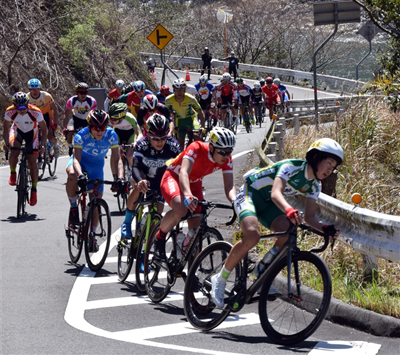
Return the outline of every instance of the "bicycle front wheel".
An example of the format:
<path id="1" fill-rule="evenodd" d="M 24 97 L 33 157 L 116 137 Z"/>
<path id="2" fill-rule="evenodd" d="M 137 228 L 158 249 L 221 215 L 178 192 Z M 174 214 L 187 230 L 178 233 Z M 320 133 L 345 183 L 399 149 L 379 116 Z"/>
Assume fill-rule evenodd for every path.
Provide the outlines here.
<path id="1" fill-rule="evenodd" d="M 39 152 L 37 161 L 38 171 L 38 178 L 40 181 L 43 177 L 46 169 L 47 163 L 46 165 L 47 153 L 46 151 L 44 154 L 40 153 Z"/>
<path id="2" fill-rule="evenodd" d="M 51 145 L 49 154 L 48 155 L 48 163 L 49 161 L 48 167 L 49 173 L 52 178 L 54 176 L 56 171 L 58 157 L 55 157 L 55 150 L 54 145 Z"/>
<path id="3" fill-rule="evenodd" d="M 93 271 L 97 271 L 101 269 L 104 264 L 108 254 L 110 244 L 111 232 L 111 219 L 109 209 L 107 203 L 101 199 L 97 199 L 96 203 L 92 202 L 86 224 L 85 247 L 85 255 L 88 266 Z"/>
<path id="4" fill-rule="evenodd" d="M 201 242 L 195 242 L 199 244 L 194 248 L 193 247 L 193 251 L 188 260 L 188 267 L 189 269 L 194 260 L 199 253 L 209 245 L 217 241 L 222 241 L 224 240 L 221 234 L 216 228 L 208 227 L 207 227 L 205 231 L 198 240 Z"/>
<path id="5" fill-rule="evenodd" d="M 80 217 L 80 223 L 73 228 L 72 226 L 68 224 L 67 236 L 68 240 L 68 248 L 70 259 L 72 263 L 76 263 L 79 261 L 82 251 L 84 242 L 82 239 L 83 230 L 85 227 L 82 222 L 83 218 L 83 211 L 82 202 L 79 198 L 78 203 L 78 208 L 81 212 Z"/>
<path id="6" fill-rule="evenodd" d="M 184 311 L 187 318 L 191 325 L 200 330 L 207 331 L 216 327 L 224 321 L 228 316 L 230 312 L 230 308 L 227 303 L 223 309 L 216 307 L 211 298 L 211 277 L 219 273 L 224 265 L 232 246 L 228 243 L 224 241 L 218 241 L 208 246 L 198 255 L 190 269 L 185 283 L 184 296 Z M 229 295 L 234 287 L 236 279 L 240 272 L 239 264 L 232 272 L 227 281 L 225 288 L 225 295 Z"/>
<path id="7" fill-rule="evenodd" d="M 310 252 L 302 251 L 294 254 L 291 266 L 290 294 L 288 294 L 288 271 L 287 258 L 284 258 L 271 269 L 267 269 L 268 274 L 262 289 L 259 302 L 259 317 L 264 331 L 270 339 L 276 343 L 283 345 L 290 345 L 298 343 L 306 339 L 315 332 L 323 320 L 329 308 L 331 297 L 332 288 L 331 279 L 328 267 L 320 257 Z M 272 298 L 268 295 L 271 285 L 283 295 L 277 298 Z M 299 280 L 296 280 L 296 269 L 298 270 Z"/>
<path id="8" fill-rule="evenodd" d="M 146 291 L 144 271 L 145 255 L 149 238 L 146 234 L 146 230 L 144 229 L 140 238 L 136 251 L 136 262 L 135 267 L 136 285 L 140 292 L 144 292 Z M 152 235 L 152 231 L 156 231 L 157 234 L 162 217 L 157 212 L 152 215 L 151 225 L 149 235 Z"/>

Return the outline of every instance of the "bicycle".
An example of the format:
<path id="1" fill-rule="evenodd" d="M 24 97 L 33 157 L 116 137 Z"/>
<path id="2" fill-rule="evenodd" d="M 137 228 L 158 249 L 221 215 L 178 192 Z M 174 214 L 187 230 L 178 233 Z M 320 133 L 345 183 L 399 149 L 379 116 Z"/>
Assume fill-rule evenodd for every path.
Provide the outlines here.
<path id="1" fill-rule="evenodd" d="M 256 124 L 258 124 L 261 129 L 262 122 L 264 121 L 264 117 L 262 107 L 262 101 L 260 102 L 254 102 L 253 104 L 256 108 Z"/>
<path id="2" fill-rule="evenodd" d="M 226 128 L 230 129 L 236 136 L 237 130 L 237 124 L 236 119 L 234 122 L 233 119 L 231 108 L 231 106 L 229 105 L 221 105 L 221 109 L 226 109 L 225 124 L 225 128 Z"/>
<path id="3" fill-rule="evenodd" d="M 228 242 L 217 242 L 204 249 L 195 260 L 190 270 L 185 284 L 184 299 L 184 312 L 189 322 L 196 328 L 204 331 L 211 330 L 223 322 L 231 312 L 238 312 L 244 305 L 259 301 L 259 316 L 262 327 L 267 336 L 276 343 L 283 345 L 291 345 L 303 341 L 315 332 L 323 320 L 329 308 L 332 289 L 331 279 L 329 269 L 323 260 L 315 254 L 324 251 L 329 243 L 329 237 L 307 225 L 303 224 L 296 226 L 292 226 L 285 232 L 279 232 L 260 237 L 261 239 L 276 238 L 289 235 L 288 241 L 284 245 L 281 251 L 264 272 L 247 288 L 246 281 L 250 271 L 248 267 L 248 254 L 235 268 L 227 281 L 225 291 L 225 304 L 223 309 L 216 307 L 211 298 L 211 276 L 220 272 L 232 247 Z M 298 227 L 303 230 L 312 232 L 324 237 L 325 242 L 321 248 L 301 252 L 297 246 L 297 233 Z M 314 291 L 311 286 L 322 289 L 322 297 L 317 296 L 318 292 Z M 301 283 L 303 277 L 310 279 L 308 287 Z M 271 285 L 279 291 L 269 295 Z M 262 287 L 260 296 L 252 296 Z"/>
<path id="4" fill-rule="evenodd" d="M 126 189 L 127 190 L 122 193 L 121 194 L 118 190 L 117 193 L 113 196 L 117 197 L 118 207 L 121 214 L 125 213 L 126 209 L 127 201 L 131 187 L 131 177 L 129 163 L 127 158 L 126 157 L 126 150 L 131 147 L 133 147 L 133 144 L 123 144 L 119 147 L 120 150 L 120 154 L 121 160 L 123 164 L 124 173 L 124 177 L 126 184 Z"/>
<path id="5" fill-rule="evenodd" d="M 156 229 L 150 237 L 147 245 L 144 262 L 144 278 L 146 291 L 148 296 L 153 302 L 158 303 L 162 301 L 166 297 L 178 278 L 186 279 L 186 274 L 184 271 L 186 264 L 191 265 L 196 256 L 205 246 L 224 239 L 218 230 L 207 225 L 207 218 L 213 209 L 218 208 L 231 210 L 233 206 L 204 201 L 197 202 L 201 207 L 201 212 L 191 216 L 189 212 L 181 221 L 190 218 L 200 217 L 201 221 L 189 243 L 185 248 L 178 245 L 177 238 L 182 229 L 179 222 L 168 234 L 166 240 L 166 249 L 167 260 L 162 261 L 155 257 L 155 245 Z"/>
<path id="6" fill-rule="evenodd" d="M 85 246 L 85 256 L 87 264 L 92 271 L 97 271 L 101 269 L 104 264 L 108 254 L 110 244 L 111 232 L 111 217 L 108 205 L 104 199 L 100 197 L 98 190 L 100 185 L 105 184 L 111 185 L 114 181 L 104 181 L 100 179 L 90 180 L 87 182 L 94 185 L 92 189 L 76 191 L 79 195 L 78 202 L 78 210 L 80 210 L 80 223 L 75 225 L 69 224 L 65 231 L 68 242 L 69 255 L 72 263 L 76 263 L 79 261 L 84 244 Z M 89 194 L 95 195 L 89 202 Z"/>
<path id="7" fill-rule="evenodd" d="M 45 151 L 43 154 L 39 153 L 38 156 L 38 170 L 39 174 L 38 175 L 39 181 L 43 178 L 45 170 L 46 170 L 46 166 L 48 166 L 48 170 L 51 177 L 55 175 L 57 164 L 58 157 L 55 155 L 55 151 L 54 146 L 52 146 L 48 140 L 45 147 Z"/>
<path id="8" fill-rule="evenodd" d="M 202 136 L 202 140 L 205 141 L 206 141 L 210 133 L 214 126 L 213 122 L 211 121 L 216 120 L 211 117 L 213 116 L 211 112 L 210 106 L 209 105 L 205 111 L 205 132 Z"/>
<path id="9" fill-rule="evenodd" d="M 15 147 L 9 148 L 12 150 L 17 150 L 23 152 L 19 164 L 19 168 L 18 172 L 17 183 L 15 191 L 17 191 L 17 218 L 19 218 L 26 213 L 26 205 L 29 200 L 29 193 L 31 186 L 31 178 L 26 156 L 26 147 L 22 146 L 21 148 Z M 7 155 L 5 157 L 8 161 L 8 150 L 4 153 Z"/>
<path id="10" fill-rule="evenodd" d="M 244 113 L 243 118 L 245 125 L 246 131 L 247 133 L 251 133 L 252 131 L 252 125 L 250 117 L 249 105 L 245 103 L 243 104 L 244 108 Z"/>
<path id="11" fill-rule="evenodd" d="M 185 129 L 175 127 L 176 134 L 176 138 L 178 136 L 178 132 L 180 131 L 184 131 L 186 132 L 184 148 L 185 148 L 192 143 L 192 142 L 196 140 L 194 136 L 201 137 L 203 133 L 201 129 L 193 129 L 193 128 L 189 126 Z"/>
<path id="12" fill-rule="evenodd" d="M 142 292 L 145 292 L 144 273 L 143 267 L 144 263 L 144 254 L 149 238 L 157 231 L 162 218 L 162 217 L 157 211 L 158 198 L 159 194 L 157 191 L 148 189 L 146 195 L 140 193 L 138 201 L 135 202 L 136 206 L 132 223 L 134 229 L 132 232 L 134 238 L 130 239 L 121 237 L 117 244 L 118 262 L 118 277 L 120 282 L 125 282 L 131 271 L 134 259 L 136 259 L 135 272 L 137 289 Z M 143 214 L 144 206 L 148 206 L 149 212 Z M 147 199 L 145 197 L 152 196 Z"/>

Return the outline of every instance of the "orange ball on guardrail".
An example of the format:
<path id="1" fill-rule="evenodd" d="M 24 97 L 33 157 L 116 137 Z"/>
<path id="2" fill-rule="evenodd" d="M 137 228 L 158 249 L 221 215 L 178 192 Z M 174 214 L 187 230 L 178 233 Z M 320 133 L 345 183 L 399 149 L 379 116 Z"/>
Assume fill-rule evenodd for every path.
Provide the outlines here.
<path id="1" fill-rule="evenodd" d="M 353 203 L 358 205 L 359 204 L 362 202 L 362 196 L 358 193 L 354 193 L 351 197 L 351 199 Z"/>

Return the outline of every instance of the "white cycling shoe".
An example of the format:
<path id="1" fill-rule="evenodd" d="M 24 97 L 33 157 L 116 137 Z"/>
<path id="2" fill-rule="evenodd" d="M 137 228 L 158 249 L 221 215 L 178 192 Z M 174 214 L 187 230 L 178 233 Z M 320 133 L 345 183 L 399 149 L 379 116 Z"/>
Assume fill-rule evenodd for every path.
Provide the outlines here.
<path id="1" fill-rule="evenodd" d="M 213 301 L 217 307 L 223 308 L 224 306 L 224 295 L 226 282 L 222 281 L 218 281 L 218 276 L 217 274 L 211 277 L 212 290 L 211 291 L 211 296 Z"/>

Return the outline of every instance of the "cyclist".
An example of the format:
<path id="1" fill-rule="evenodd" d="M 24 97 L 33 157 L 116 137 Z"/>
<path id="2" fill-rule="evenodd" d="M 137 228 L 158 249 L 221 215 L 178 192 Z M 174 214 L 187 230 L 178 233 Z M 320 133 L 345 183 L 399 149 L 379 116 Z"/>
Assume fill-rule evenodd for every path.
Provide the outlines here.
<path id="1" fill-rule="evenodd" d="M 236 141 L 234 134 L 229 129 L 218 127 L 214 127 L 210 134 L 210 138 L 209 142 L 201 142 L 197 141 L 190 144 L 176 159 L 171 162 L 167 163 L 168 167 L 161 181 L 161 192 L 171 209 L 166 213 L 161 222 L 160 228 L 156 237 L 156 254 L 158 258 L 165 259 L 165 239 L 168 232 L 187 214 L 188 210 L 192 213 L 200 212 L 200 206 L 197 206 L 197 200 L 203 200 L 202 181 L 204 177 L 218 170 L 222 170 L 225 194 L 228 200 L 232 202 L 236 195 L 236 190 L 233 183 L 233 162 L 231 154 L 234 148 Z M 196 228 L 200 222 L 200 218 L 192 218 L 187 221 L 189 229 Z"/>
<path id="2" fill-rule="evenodd" d="M 158 100 L 156 96 L 152 94 L 147 94 L 143 100 L 143 106 L 139 109 L 137 117 L 137 121 L 143 133 L 143 137 L 147 135 L 145 127 L 146 122 L 149 117 L 155 113 L 157 113 L 165 117 L 170 124 L 170 130 L 173 131 L 173 125 L 169 110 L 164 104 L 158 102 Z"/>
<path id="3" fill-rule="evenodd" d="M 161 179 L 166 169 L 166 163 L 169 159 L 174 158 L 181 152 L 180 144 L 169 135 L 169 121 L 162 115 L 155 113 L 146 121 L 146 128 L 148 135 L 140 140 L 136 145 L 134 155 L 132 173 L 134 184 L 133 188 L 129 195 L 127 203 L 127 208 L 124 222 L 121 226 L 121 235 L 127 238 L 132 238 L 131 223 L 135 207 L 134 202 L 138 200 L 139 193 L 147 193 L 148 187 L 159 192 Z M 160 196 L 158 200 L 158 212 L 162 214 L 165 200 Z"/>
<path id="4" fill-rule="evenodd" d="M 288 112 L 290 99 L 290 94 L 287 89 L 282 83 L 281 85 L 280 79 L 276 77 L 273 81 L 273 82 L 277 87 L 278 85 L 279 90 L 281 93 L 283 100 L 284 101 L 282 101 L 285 106 Z"/>
<path id="5" fill-rule="evenodd" d="M 109 112 L 109 106 L 117 99 L 121 96 L 123 89 L 125 84 L 123 80 L 117 80 L 115 83 L 115 88 L 112 90 L 110 92 L 107 96 L 107 97 L 104 103 L 104 110 L 107 112 Z"/>
<path id="6" fill-rule="evenodd" d="M 261 85 L 259 81 L 257 81 L 254 83 L 254 87 L 251 91 L 252 100 L 253 104 L 252 104 L 255 117 L 256 116 L 257 116 L 258 107 L 261 106 L 261 111 L 263 114 L 263 100 L 262 89 Z"/>
<path id="7" fill-rule="evenodd" d="M 150 57 L 145 63 L 147 65 L 147 69 L 149 73 L 149 74 L 154 73 L 155 68 L 156 66 L 156 62 L 154 58 Z"/>
<path id="8" fill-rule="evenodd" d="M 115 103 L 109 108 L 110 124 L 111 126 L 117 134 L 118 138 L 119 145 L 124 144 L 130 144 L 135 143 L 142 138 L 142 134 L 135 118 L 131 113 L 127 112 L 128 108 L 126 104 L 122 103 Z M 126 156 L 130 167 L 132 167 L 133 157 L 133 147 L 128 147 L 126 151 Z"/>
<path id="9" fill-rule="evenodd" d="M 136 118 L 141 105 L 141 102 L 147 92 L 145 94 L 146 88 L 144 82 L 139 80 L 132 83 L 133 89 L 134 90 L 126 94 L 121 95 L 116 101 L 116 102 L 120 102 L 125 103 L 128 105 L 129 112 L 133 114 Z M 153 92 L 147 90 L 149 94 Z"/>
<path id="10" fill-rule="evenodd" d="M 216 100 L 216 91 L 214 85 L 208 81 L 207 77 L 204 73 L 199 79 L 199 82 L 195 86 L 197 93 L 197 97 L 200 105 L 203 111 L 203 115 L 205 116 L 206 111 L 210 108 L 212 99 Z M 217 117 L 216 111 L 215 104 L 211 108 L 211 118 L 214 119 L 215 126 Z"/>
<path id="11" fill-rule="evenodd" d="M 9 160 L 10 172 L 9 184 L 14 187 L 17 183 L 17 179 L 16 168 L 20 151 L 11 148 L 20 148 L 24 139 L 26 146 L 27 160 L 30 172 L 32 182 L 31 193 L 29 203 L 32 206 L 36 205 L 37 201 L 38 168 L 36 162 L 38 151 L 39 150 L 43 153 L 47 138 L 47 127 L 40 109 L 34 105 L 30 105 L 28 96 L 22 92 L 18 92 L 13 95 L 12 100 L 13 105 L 9 106 L 5 112 L 5 117 L 3 129 L 4 149 L 11 149 Z M 38 140 L 38 125 L 42 131 L 41 143 Z"/>
<path id="12" fill-rule="evenodd" d="M 52 97 L 48 92 L 41 90 L 41 83 L 37 78 L 33 78 L 28 81 L 29 94 L 28 92 L 27 96 L 30 104 L 34 105 L 40 109 L 43 115 L 48 131 L 47 138 L 50 143 L 54 146 L 54 156 L 57 158 L 59 155 L 59 145 L 55 133 L 57 127 L 58 119 L 58 111 L 54 101 Z"/>
<path id="13" fill-rule="evenodd" d="M 263 96 L 265 104 L 268 107 L 270 120 L 271 119 L 272 119 L 273 114 L 273 110 L 274 104 L 279 105 L 283 102 L 282 95 L 277 86 L 273 84 L 273 80 L 272 77 L 267 77 L 266 80 L 266 85 L 262 87 L 263 92 Z"/>
<path id="14" fill-rule="evenodd" d="M 260 80 L 260 84 L 261 88 L 262 89 L 265 85 L 266 84 L 265 79 L 261 78 Z M 265 115 L 266 111 L 266 106 L 264 100 L 263 102 L 263 115 Z"/>
<path id="15" fill-rule="evenodd" d="M 87 126 L 87 121 L 86 119 L 89 112 L 97 109 L 97 103 L 94 97 L 88 95 L 89 88 L 87 84 L 83 82 L 79 82 L 75 87 L 76 95 L 67 100 L 64 119 L 63 124 L 63 131 L 66 136 L 67 141 L 69 145 L 69 155 L 72 155 L 73 143 L 72 145 L 73 129 L 78 130 L 83 128 Z"/>
<path id="16" fill-rule="evenodd" d="M 238 102 L 239 102 L 240 112 L 240 122 L 242 122 L 242 118 L 244 117 L 244 105 L 246 105 L 249 107 L 249 111 L 252 116 L 251 119 L 251 123 L 254 124 L 254 114 L 252 114 L 251 101 L 250 102 L 252 90 L 250 86 L 244 82 L 242 78 L 237 78 L 236 82 L 237 84 L 237 89 L 236 87 Z M 243 120 L 243 125 L 245 125 L 244 122 Z"/>
<path id="17" fill-rule="evenodd" d="M 303 222 L 303 218 L 299 211 L 291 206 L 284 197 L 300 194 L 306 197 L 304 220 L 309 225 L 316 229 L 324 232 L 335 238 L 339 235 L 338 229 L 333 225 L 324 225 L 316 216 L 316 202 L 321 191 L 321 185 L 320 180 L 329 176 L 337 166 L 342 163 L 344 155 L 341 146 L 335 141 L 329 138 L 323 138 L 314 142 L 307 151 L 306 160 L 296 159 L 283 160 L 265 168 L 256 168 L 251 170 L 244 175 L 245 183 L 240 189 L 234 202 L 234 207 L 238 215 L 240 226 L 243 232 L 243 239 L 234 245 L 220 273 L 211 277 L 212 287 L 212 297 L 215 304 L 219 307 L 224 307 L 224 290 L 226 281 L 234 268 L 250 249 L 256 245 L 260 239 L 259 228 L 259 223 L 274 232 L 286 231 L 291 223 L 296 225 Z M 288 238 L 279 238 L 269 253 L 276 255 Z"/>
<path id="18" fill-rule="evenodd" d="M 120 162 L 120 158 L 118 142 L 118 137 L 114 130 L 108 126 L 109 120 L 109 116 L 105 111 L 96 109 L 89 112 L 87 116 L 87 127 L 77 132 L 74 138 L 74 145 L 73 154 L 68 161 L 66 169 L 67 175 L 66 192 L 71 206 L 69 214 L 69 223 L 73 225 L 79 224 L 79 211 L 77 205 L 78 196 L 76 194 L 78 187 L 82 189 L 92 188 L 92 184 L 88 185 L 88 179 L 94 180 L 98 178 L 104 180 L 104 165 L 105 157 L 109 149 L 111 149 L 111 168 L 113 175 L 117 174 L 119 176 L 118 183 L 118 189 L 122 192 L 126 191 L 123 167 Z M 103 192 L 103 185 L 100 185 L 98 191 L 101 197 Z M 82 174 L 87 171 L 87 175 Z M 90 198 L 94 197 L 91 193 Z M 95 228 L 92 232 L 96 232 Z"/>
<path id="19" fill-rule="evenodd" d="M 168 85 L 162 85 L 159 92 L 156 95 L 159 102 L 163 104 L 165 103 L 166 97 L 173 94 L 173 93 Z"/>
<path id="20" fill-rule="evenodd" d="M 174 117 L 174 123 L 178 141 L 183 151 L 184 148 L 185 138 L 188 128 L 194 130 L 201 129 L 197 119 L 197 115 L 200 119 L 202 128 L 204 128 L 204 117 L 200 106 L 195 97 L 186 93 L 186 83 L 184 79 L 180 78 L 173 81 L 173 86 L 174 94 L 167 97 L 165 104 Z M 202 138 L 198 135 L 194 133 L 194 140 L 199 140 Z"/>
<path id="21" fill-rule="evenodd" d="M 225 127 L 226 108 L 221 108 L 222 105 L 230 105 L 234 104 L 234 108 L 232 108 L 233 119 L 237 120 L 236 119 L 236 110 L 238 106 L 235 101 L 237 98 L 237 87 L 231 80 L 231 75 L 228 73 L 223 73 L 221 84 L 217 88 L 217 99 L 218 103 L 217 107 L 221 109 L 220 112 L 222 123 Z"/>

